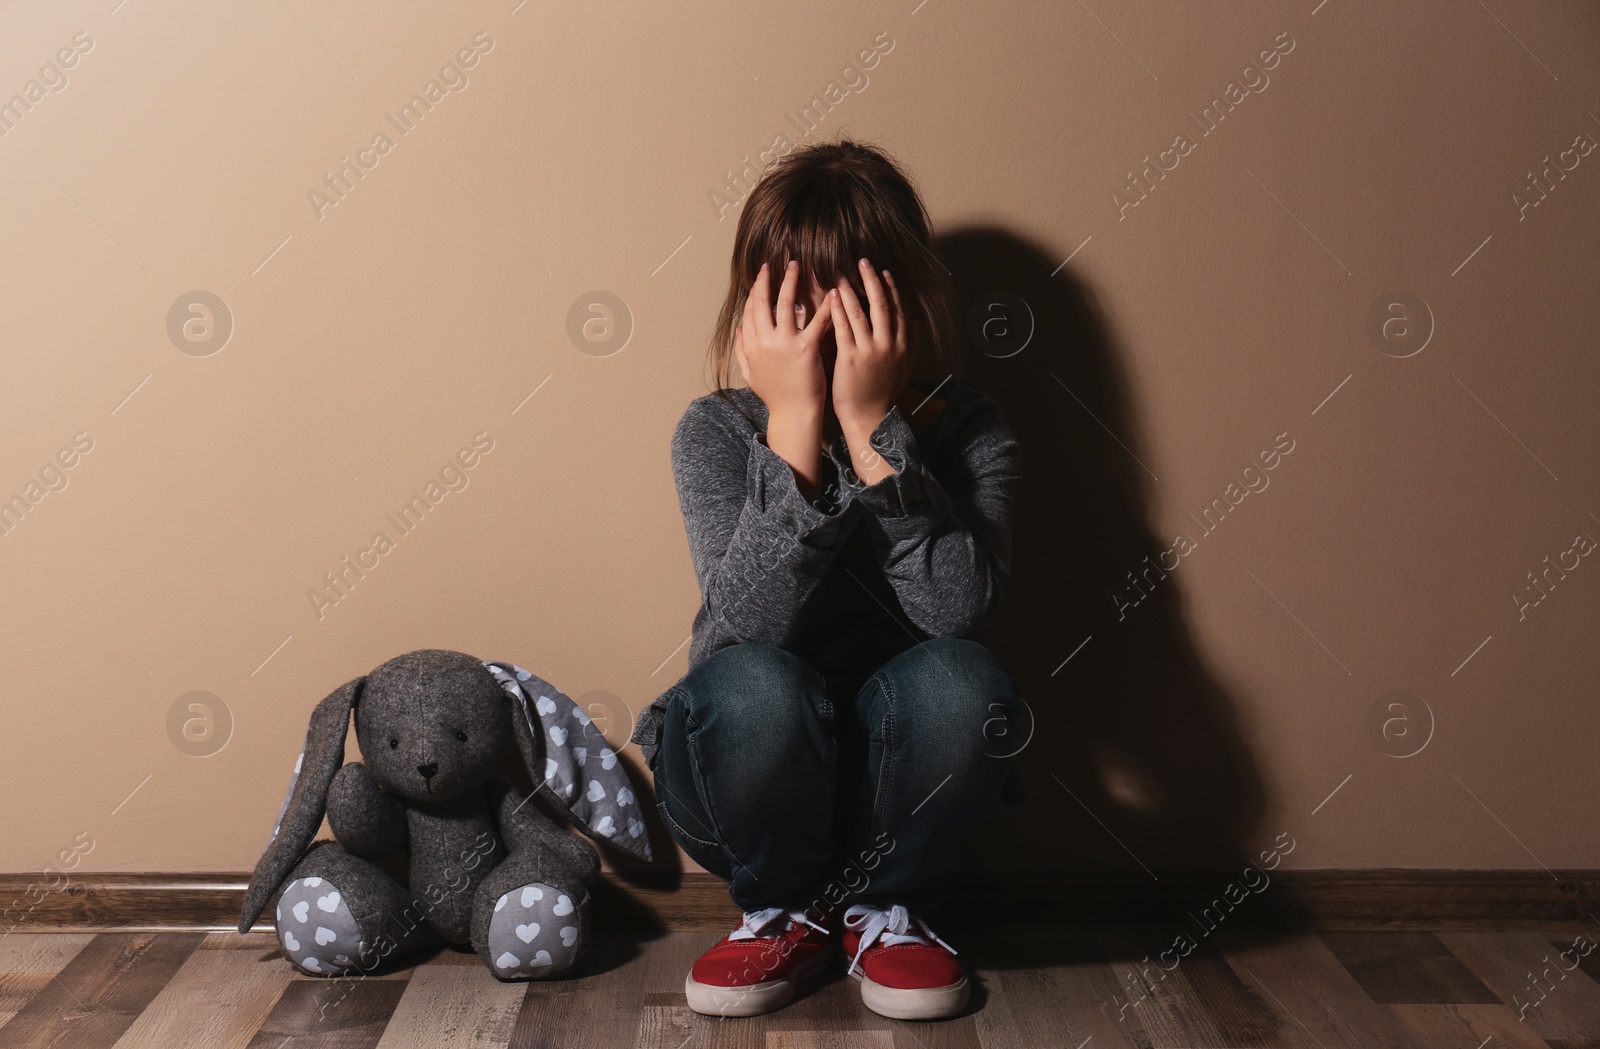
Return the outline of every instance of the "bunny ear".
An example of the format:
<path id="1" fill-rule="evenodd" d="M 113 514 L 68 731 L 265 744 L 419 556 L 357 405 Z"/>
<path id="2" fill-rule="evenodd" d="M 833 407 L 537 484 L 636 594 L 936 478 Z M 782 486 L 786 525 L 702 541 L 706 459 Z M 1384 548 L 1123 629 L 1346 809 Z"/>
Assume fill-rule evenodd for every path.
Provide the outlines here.
<path id="1" fill-rule="evenodd" d="M 311 842 L 324 817 L 328 787 L 342 763 L 350 715 L 366 682 L 365 674 L 340 687 L 319 703 L 312 713 L 304 747 L 297 763 L 269 842 L 259 860 L 246 894 L 238 931 L 247 933 L 264 907 Z"/>
<path id="2" fill-rule="evenodd" d="M 485 660 L 484 664 L 513 702 L 513 724 L 519 748 L 538 793 L 590 838 L 610 844 L 649 862 L 653 858 L 636 793 L 619 756 L 583 710 L 564 693 L 536 675 L 507 662 Z"/>

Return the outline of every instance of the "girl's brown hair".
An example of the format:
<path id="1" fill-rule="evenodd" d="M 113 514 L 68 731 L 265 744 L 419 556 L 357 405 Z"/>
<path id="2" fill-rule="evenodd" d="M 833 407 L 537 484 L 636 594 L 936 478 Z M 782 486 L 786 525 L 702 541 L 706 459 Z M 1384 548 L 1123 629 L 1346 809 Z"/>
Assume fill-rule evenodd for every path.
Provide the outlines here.
<path id="1" fill-rule="evenodd" d="M 867 303 L 857 261 L 866 256 L 877 271 L 890 270 L 899 288 L 913 338 L 912 377 L 943 376 L 954 373 L 958 360 L 953 287 L 949 273 L 933 252 L 929 217 L 910 180 L 882 149 L 842 137 L 838 142 L 802 145 L 774 161 L 746 198 L 739 217 L 730 266 L 729 287 L 710 342 L 707 360 L 713 390 L 722 398 L 740 374 L 734 352 L 734 332 L 762 262 L 769 263 L 774 306 L 787 260 L 798 260 L 802 277 L 808 276 L 822 287 L 833 287 L 844 274 L 866 307 Z"/>

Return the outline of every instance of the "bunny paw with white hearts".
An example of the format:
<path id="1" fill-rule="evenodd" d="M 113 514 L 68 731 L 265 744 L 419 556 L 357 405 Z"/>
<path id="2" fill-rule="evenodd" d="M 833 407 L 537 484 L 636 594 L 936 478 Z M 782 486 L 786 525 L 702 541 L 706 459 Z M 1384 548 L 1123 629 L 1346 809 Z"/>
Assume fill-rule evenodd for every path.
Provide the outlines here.
<path id="1" fill-rule="evenodd" d="M 554 974 L 572 966 L 580 949 L 580 922 L 570 895 L 546 884 L 535 882 L 504 893 L 496 902 L 488 931 L 488 954 L 496 974 L 503 979 L 536 978 Z"/>
<path id="2" fill-rule="evenodd" d="M 284 889 L 275 912 L 277 933 L 286 955 L 294 964 L 307 973 L 326 976 L 335 975 L 356 966 L 365 949 L 357 923 L 340 891 L 323 877 L 294 878 Z"/>

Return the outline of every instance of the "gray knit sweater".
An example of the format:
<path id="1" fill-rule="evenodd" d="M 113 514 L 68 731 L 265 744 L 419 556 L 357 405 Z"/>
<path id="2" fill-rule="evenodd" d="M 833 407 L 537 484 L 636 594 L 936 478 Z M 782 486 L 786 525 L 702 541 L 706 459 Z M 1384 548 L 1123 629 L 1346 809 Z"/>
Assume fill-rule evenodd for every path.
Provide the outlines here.
<path id="1" fill-rule="evenodd" d="M 868 440 L 898 472 L 868 487 L 857 479 L 842 435 L 823 458 L 823 495 L 807 501 L 788 463 L 766 445 L 767 406 L 747 387 L 728 391 L 744 413 L 714 393 L 693 400 L 676 426 L 671 443 L 671 461 L 702 602 L 692 624 L 689 669 L 720 649 L 738 643 L 771 643 L 799 655 L 832 682 L 861 684 L 886 660 L 929 637 L 969 637 L 981 628 L 1010 590 L 1013 503 L 1020 478 L 1020 449 L 997 404 L 962 380 L 951 376 L 936 392 L 947 401 L 920 441 L 898 407 L 892 408 Z M 652 769 L 670 688 L 642 712 L 632 737 Z M 940 380 L 918 378 L 911 385 L 925 394 L 934 390 Z"/>

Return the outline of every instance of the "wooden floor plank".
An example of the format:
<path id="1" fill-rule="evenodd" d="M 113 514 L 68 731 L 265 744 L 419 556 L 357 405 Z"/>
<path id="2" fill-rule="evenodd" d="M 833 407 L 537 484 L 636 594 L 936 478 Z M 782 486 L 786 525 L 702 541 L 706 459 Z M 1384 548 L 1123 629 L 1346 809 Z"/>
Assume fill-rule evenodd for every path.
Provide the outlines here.
<path id="1" fill-rule="evenodd" d="M 716 932 L 673 932 L 642 945 L 643 955 L 635 970 L 641 999 L 637 1041 L 638 1049 L 679 1049 L 691 1035 L 692 1012 L 688 1009 L 683 990 L 685 977 L 696 958 L 718 939 Z"/>
<path id="2" fill-rule="evenodd" d="M 281 959 L 259 957 L 256 951 L 202 951 L 197 949 L 118 1040 L 116 1049 L 142 1049 L 156 1045 L 168 1049 L 244 1049 L 292 977 Z"/>
<path id="3" fill-rule="evenodd" d="M 1560 963 L 1566 967 L 1576 962 L 1578 969 L 1600 984 L 1600 938 L 1588 931 L 1566 934 L 1547 933 L 1543 938 L 1550 948 L 1550 955 L 1554 960 L 1560 955 Z"/>
<path id="4" fill-rule="evenodd" d="M 643 994 L 672 994 L 683 995 L 685 979 L 695 960 L 719 939 L 718 933 L 701 931 L 670 932 L 657 939 L 641 945 L 643 963 L 637 970 L 641 980 L 640 989 Z"/>
<path id="5" fill-rule="evenodd" d="M 96 937 L 94 933 L 63 933 L 59 934 L 14 934 L 0 937 L 0 975 L 30 973 L 44 971 L 56 972 L 63 968 L 67 962 Z"/>
<path id="6" fill-rule="evenodd" d="M 378 1045 L 378 1049 L 504 1049 L 509 1043 L 526 988 L 523 984 L 498 981 L 485 967 L 429 964 L 416 967 Z"/>
<path id="7" fill-rule="evenodd" d="M 1395 1004 L 1388 1007 L 1421 1044 L 1433 1049 L 1469 1049 L 1489 1043 L 1488 1049 L 1547 1049 L 1546 1044 L 1504 1004 Z"/>
<path id="8" fill-rule="evenodd" d="M 67 965 L 0 1030 L 0 1043 L 10 1049 L 44 1049 L 58 1046 L 73 1049 L 109 1049 L 194 952 L 200 938 L 198 934 L 119 933 L 98 935 L 78 952 Z"/>
<path id="9" fill-rule="evenodd" d="M 1536 1035 L 1553 1046 L 1559 1041 L 1567 1048 L 1600 1049 L 1600 987 L 1584 973 L 1561 969 L 1558 949 L 1550 946 L 1550 936 L 1536 932 L 1438 932 L 1440 941 L 1484 982 Z"/>
<path id="10" fill-rule="evenodd" d="M 14 934 L 0 937 L 0 1027 L 7 1022 L 94 938 L 94 933 L 81 934 Z"/>
<path id="11" fill-rule="evenodd" d="M 270 951 L 280 950 L 279 942 L 274 932 L 253 932 L 241 934 L 234 930 L 204 932 L 197 950 L 225 950 Z"/>
<path id="12" fill-rule="evenodd" d="M 405 989 L 407 980 L 387 979 L 321 980 L 291 979 L 269 1015 L 257 1030 L 247 1049 L 282 1049 L 290 1044 L 295 1049 L 373 1049 L 378 1043 Z"/>
<path id="13" fill-rule="evenodd" d="M 640 946 L 617 938 L 594 943 L 579 972 L 569 978 L 528 983 L 509 1042 L 512 1049 L 543 1049 L 550 1046 L 565 1049 L 615 1049 L 636 1044 L 643 997 L 637 981 L 645 963 Z"/>
<path id="14" fill-rule="evenodd" d="M 1285 1049 L 1415 1049 L 1419 1044 L 1391 1012 L 1373 1001 L 1315 933 L 1274 934 L 1233 932 L 1212 934 L 1212 940 L 1244 984 L 1280 1015 L 1280 1027 Z"/>
<path id="15" fill-rule="evenodd" d="M 690 1045 L 696 1049 L 763 1049 L 765 1042 L 764 1028 L 767 1017 L 715 1017 L 689 1012 L 687 1016 Z"/>
<path id="16" fill-rule="evenodd" d="M 811 1031 L 805 1030 L 768 1030 L 765 1035 L 765 1049 L 894 1049 L 894 1033 L 885 1030 L 873 1031 L 827 1029 Z"/>
<path id="17" fill-rule="evenodd" d="M 1294 1022 L 1282 1015 L 1258 989 L 1247 986 L 1228 963 L 1214 941 L 1208 938 L 1188 954 L 1177 960 L 1203 1007 L 1212 1018 L 1225 1041 L 1221 1044 L 1240 1049 L 1274 1049 L 1285 1044 L 1284 1028 Z M 1169 955 L 1166 960 L 1170 964 L 1177 956 Z"/>
<path id="18" fill-rule="evenodd" d="M 1143 1033 L 1144 1038 L 1135 1040 L 1157 1049 L 1183 1049 L 1188 1046 L 1229 1044 L 1202 1003 L 1189 979 L 1188 958 L 1169 954 L 1170 971 L 1162 962 L 1161 954 L 1170 944 L 1155 943 L 1148 936 L 1106 933 L 1096 937 L 1105 951 L 1109 965 L 1121 984 L 1123 997 L 1130 1007 L 1123 1015 Z"/>
<path id="19" fill-rule="evenodd" d="M 1053 974 L 1048 968 L 1029 968 L 979 970 L 985 986 L 985 1003 L 974 1016 L 974 1025 L 981 1044 L 987 1047 L 1036 1044 L 1045 1044 L 1038 1039 L 1047 1032 L 1051 1039 L 1060 1038 L 1070 1049 L 1075 1043 L 1070 1034 L 1063 1033 L 1064 1023 L 1076 1020 L 1076 1010 L 1066 1009 L 1066 1018 L 1048 1014 L 1044 1003 L 1062 1001 Z"/>
<path id="20" fill-rule="evenodd" d="M 692 1036 L 690 1025 L 693 1014 L 688 1008 L 682 993 L 647 992 L 643 995 L 637 1041 L 638 1049 L 680 1049 Z"/>
<path id="21" fill-rule="evenodd" d="M 949 1020 L 920 1021 L 914 1022 L 890 1021 L 893 1026 L 893 1044 L 896 1049 L 982 1049 L 973 1016 L 969 1013 Z"/>
<path id="22" fill-rule="evenodd" d="M 1091 1049 L 1137 1049 L 1139 1032 L 1129 1021 L 1129 1010 L 1118 1011 L 1127 1000 L 1098 940 L 1093 934 L 1058 933 L 1034 936 L 1005 935 L 971 944 L 962 950 L 968 965 L 983 978 L 985 1000 L 972 1019 L 981 1044 L 987 1047 L 1032 1046 L 1060 1046 L 1071 1049 L 1088 1044 Z"/>
<path id="23" fill-rule="evenodd" d="M 719 1019 L 691 1013 L 683 997 L 683 977 L 718 932 L 679 932 L 641 943 L 613 937 L 598 943 L 584 970 L 569 979 L 507 984 L 494 979 L 470 953 L 443 954 L 380 976 L 336 981 L 300 976 L 284 959 L 272 934 L 198 933 L 0 936 L 0 1046 L 141 1049 L 145 1046 L 268 1049 L 502 1049 L 626 1049 L 1015 1049 L 1187 1049 L 1192 1046 L 1273 1049 L 1600 1049 L 1600 987 L 1591 968 L 1600 951 L 1578 962 L 1571 933 L 1537 929 L 1524 932 L 1215 933 L 1167 970 L 1150 935 L 1061 933 L 974 935 L 960 955 L 975 986 L 970 1012 L 948 1021 L 901 1023 L 870 1013 L 836 955 L 829 974 L 809 980 L 795 1003 L 763 1017 Z M 1530 1001 L 1524 1023 L 1513 1003 Z"/>
<path id="24" fill-rule="evenodd" d="M 804 1039 L 812 1035 L 834 1035 L 833 1042 L 825 1041 L 820 1044 L 851 1046 L 894 1046 L 896 1022 L 872 1012 L 862 1003 L 858 981 L 842 973 L 845 964 L 841 959 L 826 972 L 818 974 L 804 983 L 795 1002 L 763 1018 L 767 1044 L 771 1045 L 776 1034 L 779 1045 L 787 1038 L 800 1038 L 795 1044 L 807 1044 Z"/>
<path id="25" fill-rule="evenodd" d="M 1323 932 L 1319 936 L 1373 1001 L 1385 1004 L 1501 1004 L 1498 998 L 1430 932 L 1399 931 L 1389 932 Z"/>
<path id="26" fill-rule="evenodd" d="M 1123 1044 L 1098 1035 L 1084 1033 L 1098 1020 L 1105 1021 L 1104 1015 L 1092 1007 L 1071 999 L 1064 991 L 1057 972 L 1042 966 L 986 970 L 980 971 L 986 985 L 986 1001 L 973 1017 L 980 1044 L 986 1047 L 1026 1046 L 1058 1044 L 1070 1049 L 1092 1039 L 1095 1046 L 1114 1047 Z"/>

